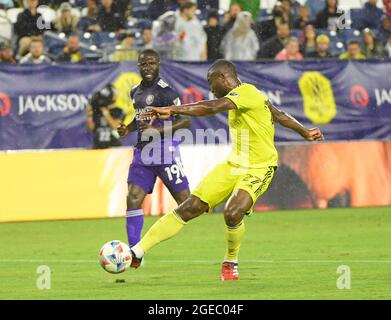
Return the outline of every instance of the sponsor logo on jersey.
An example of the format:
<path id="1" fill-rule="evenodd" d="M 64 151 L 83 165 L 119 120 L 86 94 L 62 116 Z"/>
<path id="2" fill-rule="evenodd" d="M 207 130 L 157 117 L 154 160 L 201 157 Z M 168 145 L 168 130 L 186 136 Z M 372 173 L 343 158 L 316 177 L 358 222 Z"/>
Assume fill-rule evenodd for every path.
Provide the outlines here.
<path id="1" fill-rule="evenodd" d="M 141 116 L 143 112 L 144 113 L 146 110 L 147 112 L 147 108 L 137 108 L 139 109 L 135 109 L 135 120 L 139 121 L 143 120 L 146 121 L 151 119 L 151 117 L 144 117 L 142 120 Z"/>
<path id="2" fill-rule="evenodd" d="M 230 122 L 230 127 L 235 128 L 239 127 L 242 123 L 240 119 L 236 119 Z"/>
<path id="3" fill-rule="evenodd" d="M 146 103 L 147 105 L 151 105 L 153 103 L 154 99 L 154 95 L 148 95 L 146 98 Z"/>

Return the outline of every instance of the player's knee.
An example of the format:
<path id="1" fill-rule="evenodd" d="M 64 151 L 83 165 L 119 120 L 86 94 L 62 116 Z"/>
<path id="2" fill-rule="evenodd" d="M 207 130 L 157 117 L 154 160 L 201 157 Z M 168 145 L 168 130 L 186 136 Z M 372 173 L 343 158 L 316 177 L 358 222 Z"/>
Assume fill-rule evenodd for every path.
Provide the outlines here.
<path id="1" fill-rule="evenodd" d="M 232 227 L 238 225 L 242 220 L 244 216 L 245 211 L 246 212 L 244 207 L 239 204 L 229 204 L 231 205 L 227 205 L 224 211 L 224 218 L 227 225 Z"/>
<path id="2" fill-rule="evenodd" d="M 186 222 L 192 219 L 197 217 L 207 211 L 208 211 L 208 205 L 201 201 L 198 197 L 191 196 L 179 206 L 176 211 L 179 216 Z"/>
<path id="3" fill-rule="evenodd" d="M 185 190 L 181 192 L 174 195 L 174 197 L 176 201 L 178 204 L 179 205 L 186 201 L 190 196 L 190 192 L 189 190 Z"/>
<path id="4" fill-rule="evenodd" d="M 194 215 L 199 215 L 205 212 L 209 209 L 207 204 L 199 199 L 198 197 L 190 197 L 189 200 L 190 205 L 190 209 Z"/>
<path id="5" fill-rule="evenodd" d="M 142 203 L 142 199 L 141 201 L 140 198 L 138 198 L 132 197 L 128 195 L 127 202 L 127 207 L 130 208 L 140 208 Z"/>
<path id="6" fill-rule="evenodd" d="M 127 207 L 130 208 L 137 208 L 141 207 L 141 205 L 144 199 L 144 194 L 141 194 L 135 190 L 129 190 L 127 198 Z"/>

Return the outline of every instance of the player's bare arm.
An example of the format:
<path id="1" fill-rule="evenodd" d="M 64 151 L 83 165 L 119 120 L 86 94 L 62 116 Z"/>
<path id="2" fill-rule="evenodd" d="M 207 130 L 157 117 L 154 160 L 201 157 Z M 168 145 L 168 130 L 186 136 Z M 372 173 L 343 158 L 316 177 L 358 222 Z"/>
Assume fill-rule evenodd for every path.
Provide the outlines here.
<path id="1" fill-rule="evenodd" d="M 127 135 L 131 132 L 135 131 L 136 129 L 136 122 L 134 121 L 133 120 L 130 124 L 126 125 L 124 123 L 120 123 L 117 129 L 118 134 L 122 137 Z"/>
<path id="2" fill-rule="evenodd" d="M 180 129 L 189 128 L 191 124 L 191 122 L 190 117 L 186 116 L 182 116 L 178 115 L 173 121 L 171 125 L 158 126 L 152 125 L 153 121 L 147 122 L 142 121 L 140 122 L 139 127 L 142 132 L 151 128 L 157 130 L 161 135 L 165 135 L 166 131 L 171 131 L 171 133 L 175 133 L 176 131 Z"/>
<path id="3" fill-rule="evenodd" d="M 272 104 L 270 101 L 267 101 L 267 104 L 272 114 L 273 121 L 278 123 L 283 126 L 293 130 L 301 135 L 305 140 L 310 141 L 321 141 L 325 139 L 319 128 L 314 128 L 308 129 L 303 126 L 300 122 L 290 115 L 280 110 L 274 106 Z"/>
<path id="4" fill-rule="evenodd" d="M 221 98 L 216 100 L 206 100 L 195 103 L 176 106 L 165 107 L 163 108 L 149 107 L 147 111 L 142 114 L 143 117 L 155 117 L 159 119 L 167 119 L 173 115 L 201 116 L 210 116 L 220 112 L 224 112 L 233 109 L 237 108 L 235 104 L 231 100 L 227 98 Z"/>

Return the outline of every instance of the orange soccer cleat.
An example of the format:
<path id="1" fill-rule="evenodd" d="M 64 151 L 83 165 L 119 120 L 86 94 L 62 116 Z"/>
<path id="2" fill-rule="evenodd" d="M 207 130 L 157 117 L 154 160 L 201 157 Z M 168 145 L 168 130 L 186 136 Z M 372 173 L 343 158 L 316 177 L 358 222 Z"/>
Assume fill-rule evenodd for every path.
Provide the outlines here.
<path id="1" fill-rule="evenodd" d="M 143 258 L 137 258 L 133 251 L 131 249 L 132 259 L 130 267 L 136 269 L 140 267 L 142 264 L 143 266 Z"/>
<path id="2" fill-rule="evenodd" d="M 221 275 L 220 279 L 223 281 L 234 280 L 239 280 L 238 263 L 230 262 L 223 262 L 221 270 Z"/>

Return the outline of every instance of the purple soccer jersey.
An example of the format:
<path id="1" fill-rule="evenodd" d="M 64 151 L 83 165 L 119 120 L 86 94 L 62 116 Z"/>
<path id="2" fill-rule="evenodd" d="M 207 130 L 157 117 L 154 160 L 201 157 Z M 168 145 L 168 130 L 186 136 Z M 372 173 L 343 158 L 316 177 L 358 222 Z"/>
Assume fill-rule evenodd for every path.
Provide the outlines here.
<path id="1" fill-rule="evenodd" d="M 128 184 L 133 184 L 142 188 L 145 193 L 151 193 L 157 178 L 158 176 L 173 195 L 188 188 L 188 182 L 187 178 L 184 174 L 179 149 L 179 142 L 169 137 L 156 142 L 143 141 L 139 126 L 141 113 L 149 106 L 160 107 L 170 106 L 176 104 L 180 104 L 180 100 L 177 93 L 164 81 L 159 77 L 148 86 L 140 84 L 132 89 L 131 96 L 136 113 L 135 120 L 138 133 L 138 141 L 135 147 L 134 153 L 134 157 L 129 169 Z M 166 120 L 156 120 L 152 125 L 161 126 L 166 122 L 172 123 L 173 118 Z"/>

